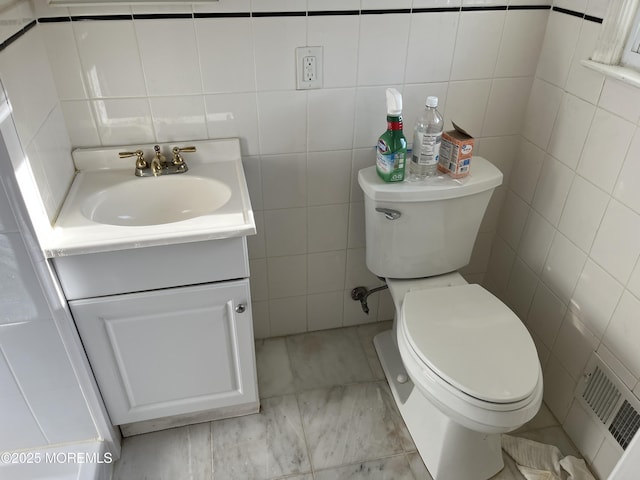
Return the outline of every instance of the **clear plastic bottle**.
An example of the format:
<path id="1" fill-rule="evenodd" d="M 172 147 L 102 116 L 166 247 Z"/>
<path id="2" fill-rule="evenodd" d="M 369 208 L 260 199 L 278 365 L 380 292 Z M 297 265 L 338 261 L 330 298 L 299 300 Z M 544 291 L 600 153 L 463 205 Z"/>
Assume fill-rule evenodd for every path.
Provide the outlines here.
<path id="1" fill-rule="evenodd" d="M 429 177 L 437 175 L 437 167 L 444 121 L 437 109 L 438 103 L 438 97 L 434 96 L 428 96 L 425 103 L 425 108 L 421 116 L 417 121 L 414 128 L 413 147 L 413 151 L 409 167 L 408 181 L 419 181 Z"/>

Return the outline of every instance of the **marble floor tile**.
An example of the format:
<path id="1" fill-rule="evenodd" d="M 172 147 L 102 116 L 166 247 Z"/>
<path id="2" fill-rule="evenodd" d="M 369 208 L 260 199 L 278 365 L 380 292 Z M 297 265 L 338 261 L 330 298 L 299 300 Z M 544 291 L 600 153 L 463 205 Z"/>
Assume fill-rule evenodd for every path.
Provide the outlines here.
<path id="1" fill-rule="evenodd" d="M 114 465 L 113 480 L 199 480 L 212 478 L 211 447 L 211 435 L 209 423 L 204 423 L 125 438 L 122 447 L 122 456 Z"/>
<path id="2" fill-rule="evenodd" d="M 522 476 L 513 460 L 510 456 L 503 452 L 504 468 L 490 479 L 488 480 L 526 480 L 524 476 Z M 412 472 L 416 479 L 427 480 L 433 480 L 418 452 L 407 453 L 407 457 Z"/>
<path id="3" fill-rule="evenodd" d="M 324 470 L 315 471 L 315 480 L 413 480 L 425 477 L 415 477 L 405 456 L 401 455 L 391 457 Z"/>
<path id="4" fill-rule="evenodd" d="M 383 321 L 357 326 L 357 332 L 358 336 L 365 352 L 366 357 L 375 379 L 384 379 L 385 376 L 373 343 L 373 338 L 379 333 L 383 331 L 390 330 L 392 327 L 392 321 Z"/>
<path id="5" fill-rule="evenodd" d="M 305 444 L 300 415 L 295 396 L 290 395 L 262 401 L 262 411 L 257 414 L 211 422 L 213 453 L 213 471 L 216 479 L 268 480 L 288 475 L 307 473 L 311 471 L 309 460 Z"/>
<path id="6" fill-rule="evenodd" d="M 363 349 L 359 341 L 355 328 L 344 328 L 333 330 L 314 332 L 286 337 L 287 346 L 296 389 L 300 391 L 337 385 L 343 385 L 356 382 L 369 381 L 374 379 L 372 372 Z"/>
<path id="7" fill-rule="evenodd" d="M 582 457 L 578 450 L 560 425 L 518 433 L 517 436 L 520 437 L 546 444 L 554 445 L 558 447 L 564 456 L 571 455 L 581 459 Z"/>
<path id="8" fill-rule="evenodd" d="M 432 476 L 431 476 L 418 452 L 411 452 L 406 455 L 412 472 L 416 479 L 427 480 L 433 480 Z"/>
<path id="9" fill-rule="evenodd" d="M 284 338 L 256 340 L 256 357 L 258 384 L 260 398 L 264 399 L 275 396 L 280 396 L 295 393 L 295 390 L 289 357 L 287 350 L 286 343 Z"/>
<path id="10" fill-rule="evenodd" d="M 414 448 L 413 443 L 396 407 L 389 388 L 385 382 L 368 383 L 334 387 L 310 391 L 299 394 L 298 399 L 312 465 L 317 470 L 399 454 Z"/>
<path id="11" fill-rule="evenodd" d="M 518 429 L 514 433 L 529 431 L 548 427 L 557 426 L 560 424 L 545 404 L 543 403 L 540 408 L 540 409 L 534 418 Z"/>
<path id="12" fill-rule="evenodd" d="M 310 474 L 299 475 L 289 476 L 277 478 L 271 480 L 314 480 L 313 474 L 309 473 Z"/>
<path id="13" fill-rule="evenodd" d="M 371 340 L 377 333 L 392 328 L 391 321 L 259 341 L 255 345 L 262 413 L 130 437 L 124 440 L 121 458 L 114 466 L 113 480 L 385 480 L 433 480 L 422 461 L 399 413 L 383 374 Z M 536 417 L 512 434 L 525 438 L 558 446 L 563 453 L 580 456 L 577 450 L 544 403 Z M 510 456 L 503 454 L 505 468 L 490 480 L 524 480 Z"/>

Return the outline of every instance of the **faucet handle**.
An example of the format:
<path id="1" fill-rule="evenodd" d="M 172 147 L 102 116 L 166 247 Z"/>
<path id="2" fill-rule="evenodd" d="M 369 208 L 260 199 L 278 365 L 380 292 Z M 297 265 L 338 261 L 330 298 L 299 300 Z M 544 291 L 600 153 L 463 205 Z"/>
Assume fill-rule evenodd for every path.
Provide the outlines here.
<path id="1" fill-rule="evenodd" d="M 136 169 L 143 169 L 149 166 L 144 158 L 144 154 L 142 150 L 139 149 L 135 151 L 131 151 L 119 152 L 119 158 L 125 158 L 135 156 L 137 157 L 136 162 Z"/>
<path id="2" fill-rule="evenodd" d="M 183 165 L 184 161 L 180 153 L 183 152 L 189 153 L 196 152 L 196 146 L 178 147 L 177 146 L 172 148 L 173 156 L 173 164 L 176 165 Z"/>

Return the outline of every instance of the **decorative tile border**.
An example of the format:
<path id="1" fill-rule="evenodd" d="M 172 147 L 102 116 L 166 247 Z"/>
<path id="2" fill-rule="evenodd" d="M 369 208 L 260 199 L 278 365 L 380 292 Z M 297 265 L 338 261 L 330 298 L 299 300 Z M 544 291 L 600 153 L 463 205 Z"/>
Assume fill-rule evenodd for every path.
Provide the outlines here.
<path id="1" fill-rule="evenodd" d="M 589 21 L 602 24 L 603 20 L 602 18 L 596 17 L 575 11 L 554 6 L 552 10 L 556 12 L 565 14 L 577 17 Z"/>
<path id="2" fill-rule="evenodd" d="M 420 8 L 392 9 L 339 10 L 299 11 L 232 12 L 187 13 L 112 15 L 87 15 L 63 17 L 46 17 L 37 19 L 38 23 L 50 23 L 74 21 L 97 20 L 101 21 L 118 20 L 172 19 L 206 18 L 279 17 L 304 16 L 330 16 L 363 15 L 400 14 L 446 12 L 524 10 L 552 10 L 556 12 L 573 16 L 597 23 L 602 23 L 603 19 L 580 12 L 550 5 L 531 4 L 533 5 L 505 5 L 446 7 Z"/>
<path id="3" fill-rule="evenodd" d="M 57 23 L 83 21 L 113 21 L 187 19 L 226 18 L 243 18 L 252 17 L 256 18 L 277 17 L 326 16 L 367 15 L 401 14 L 422 13 L 481 11 L 528 10 L 548 10 L 577 17 L 591 22 L 602 23 L 604 19 L 575 11 L 554 6 L 533 4 L 531 5 L 516 5 L 443 7 L 406 9 L 343 10 L 309 11 L 240 12 L 197 13 L 153 14 L 86 15 L 59 17 L 44 17 L 34 20 L 0 44 L 0 52 L 14 42 L 37 24 Z"/>
<path id="4" fill-rule="evenodd" d="M 33 20 L 25 26 L 20 30 L 12 35 L 0 44 L 0 52 L 2 51 L 14 42 L 21 37 L 28 31 L 36 25 L 36 20 Z"/>

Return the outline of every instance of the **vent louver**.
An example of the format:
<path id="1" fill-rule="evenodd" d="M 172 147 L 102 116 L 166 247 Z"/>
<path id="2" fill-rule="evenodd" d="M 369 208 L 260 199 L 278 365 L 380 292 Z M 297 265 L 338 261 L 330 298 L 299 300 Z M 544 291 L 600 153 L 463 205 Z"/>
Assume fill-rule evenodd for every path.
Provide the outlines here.
<path id="1" fill-rule="evenodd" d="M 621 395 L 616 387 L 607 377 L 598 366 L 596 366 L 588 381 L 587 386 L 582 396 L 587 403 L 596 415 L 603 423 L 607 422 L 615 407 Z"/>
<path id="2" fill-rule="evenodd" d="M 626 449 L 631 440 L 640 427 L 640 414 L 625 400 L 610 426 L 609 431 L 623 449 Z"/>
<path id="3" fill-rule="evenodd" d="M 631 440 L 640 427 L 640 402 L 624 384 L 600 358 L 597 354 L 593 354 L 585 372 L 585 381 L 581 383 L 576 391 L 576 397 L 594 418 L 615 440 L 623 450 L 628 446 Z"/>

